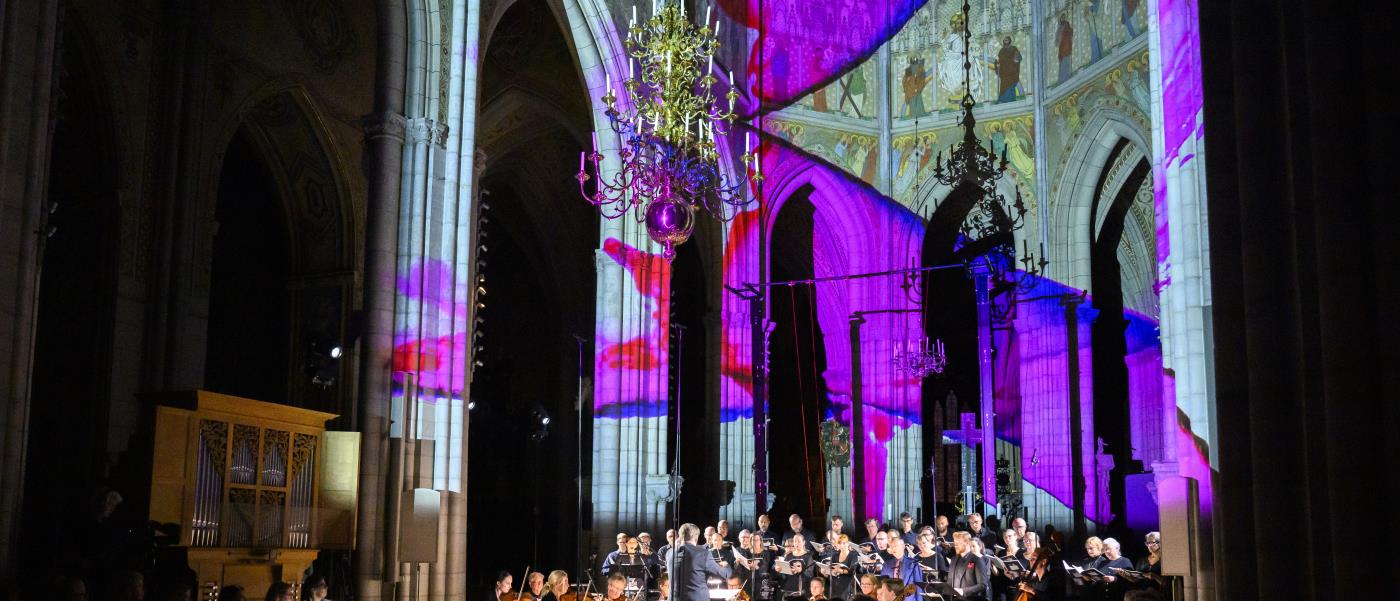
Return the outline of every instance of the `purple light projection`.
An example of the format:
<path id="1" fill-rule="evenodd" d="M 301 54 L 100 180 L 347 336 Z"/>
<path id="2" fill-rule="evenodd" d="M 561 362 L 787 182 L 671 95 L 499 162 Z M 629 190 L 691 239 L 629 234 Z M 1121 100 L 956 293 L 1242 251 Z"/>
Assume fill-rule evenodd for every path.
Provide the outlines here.
<path id="1" fill-rule="evenodd" d="M 1204 147 L 1202 74 L 1197 0 L 1159 0 L 1157 15 L 1161 73 L 1163 156 L 1154 163 L 1154 198 L 1158 271 L 1161 279 L 1155 287 L 1159 292 L 1171 282 L 1171 245 L 1168 208 L 1168 185 L 1194 157 L 1193 149 Z M 1164 457 L 1164 461 L 1175 461 L 1179 475 L 1195 478 L 1199 484 L 1200 513 L 1208 518 L 1212 506 L 1211 473 L 1205 432 L 1195 432 L 1189 415 L 1170 402 L 1169 407 L 1177 413 L 1175 436 L 1176 441 L 1162 441 L 1166 449 L 1175 449 L 1175 457 Z M 1175 382 L 1171 376 L 1163 372 L 1161 388 L 1164 399 L 1176 400 Z"/>
<path id="2" fill-rule="evenodd" d="M 788 198 L 811 185 L 809 199 L 816 209 L 812 249 L 817 278 L 906 267 L 910 258 L 920 256 L 924 225 L 917 215 L 835 168 L 764 133 L 762 153 L 768 221 L 760 230 L 756 210 L 743 213 L 730 224 L 723 274 L 729 286 L 758 281 L 757 248 L 760 235 L 771 236 L 773 220 Z M 913 510 L 918 500 L 919 429 L 921 424 L 920 381 L 893 371 L 890 360 L 893 344 L 922 336 L 918 313 L 885 313 L 868 315 L 862 328 L 863 420 L 867 430 L 860 435 L 864 450 L 867 495 L 862 515 L 880 516 L 888 503 L 900 503 L 896 511 Z M 900 277 L 819 283 L 815 285 L 817 317 L 825 340 L 828 413 L 847 426 L 851 424 L 851 377 L 850 318 L 853 311 L 918 309 L 900 286 Z M 747 323 L 727 323 L 723 343 L 722 421 L 751 417 L 752 405 Z M 730 320 L 747 317 L 747 304 L 733 295 L 724 296 L 725 314 Z M 888 482 L 891 463 L 912 452 L 913 470 L 899 469 L 897 481 Z M 784 298 L 781 290 L 774 290 L 777 300 Z"/>
<path id="3" fill-rule="evenodd" d="M 627 272 L 635 293 L 627 295 L 629 301 L 620 315 L 605 317 L 598 325 L 596 335 L 594 416 L 599 419 L 616 419 L 664 416 L 667 396 L 668 337 L 666 333 L 670 288 L 670 263 L 658 255 L 641 250 L 613 237 L 603 242 L 603 253 Z"/>
<path id="4" fill-rule="evenodd" d="M 746 57 L 746 91 L 740 113 L 748 115 L 775 110 L 834 80 L 837 76 L 862 62 L 902 28 L 928 0 L 839 0 L 827 2 L 813 2 L 809 0 L 719 0 L 722 16 L 728 16 L 728 23 L 746 28 L 752 33 L 748 38 L 751 44 Z M 761 99 L 761 108 L 754 110 L 752 98 Z"/>

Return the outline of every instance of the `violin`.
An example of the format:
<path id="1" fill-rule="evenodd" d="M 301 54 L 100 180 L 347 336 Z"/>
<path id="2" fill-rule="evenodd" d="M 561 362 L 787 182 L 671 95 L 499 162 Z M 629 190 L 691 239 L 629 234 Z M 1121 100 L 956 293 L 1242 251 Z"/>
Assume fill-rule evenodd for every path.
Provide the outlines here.
<path id="1" fill-rule="evenodd" d="M 918 591 L 918 586 L 914 584 L 909 584 L 904 587 L 900 598 L 906 598 L 917 595 Z"/>
<path id="2" fill-rule="evenodd" d="M 738 595 L 734 596 L 734 601 L 751 601 L 749 593 L 745 590 L 741 590 Z"/>

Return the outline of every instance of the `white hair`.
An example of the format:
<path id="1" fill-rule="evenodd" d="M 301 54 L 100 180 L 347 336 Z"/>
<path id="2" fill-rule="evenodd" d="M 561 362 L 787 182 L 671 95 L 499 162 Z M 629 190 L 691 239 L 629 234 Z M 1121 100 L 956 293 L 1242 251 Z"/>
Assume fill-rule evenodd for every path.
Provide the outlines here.
<path id="1" fill-rule="evenodd" d="M 1110 547 L 1116 550 L 1121 550 L 1120 543 L 1113 538 L 1105 538 L 1102 542 L 1105 547 Z"/>

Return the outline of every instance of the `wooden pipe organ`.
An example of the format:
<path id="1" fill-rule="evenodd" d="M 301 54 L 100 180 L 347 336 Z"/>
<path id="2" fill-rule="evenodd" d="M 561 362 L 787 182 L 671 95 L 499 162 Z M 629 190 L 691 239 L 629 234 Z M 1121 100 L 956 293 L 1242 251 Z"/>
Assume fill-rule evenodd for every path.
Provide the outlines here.
<path id="1" fill-rule="evenodd" d="M 208 597 L 225 585 L 242 585 L 250 598 L 259 596 L 276 580 L 299 585 L 302 574 L 322 549 L 353 549 L 359 444 L 359 433 L 326 431 L 325 424 L 337 415 L 204 391 L 195 391 L 161 396 L 156 410 L 152 462 L 150 520 L 180 525 L 180 545 L 186 547 L 189 565 L 198 575 L 201 597 Z"/>

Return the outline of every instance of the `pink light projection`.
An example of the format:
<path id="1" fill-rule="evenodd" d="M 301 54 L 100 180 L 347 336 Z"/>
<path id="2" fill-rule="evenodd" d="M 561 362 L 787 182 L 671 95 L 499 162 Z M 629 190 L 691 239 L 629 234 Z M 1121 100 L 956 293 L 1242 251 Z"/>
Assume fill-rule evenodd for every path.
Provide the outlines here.
<path id="1" fill-rule="evenodd" d="M 632 417 L 657 417 L 665 415 L 667 392 L 668 345 L 667 326 L 670 291 L 670 264 L 658 255 L 633 247 L 613 237 L 603 242 L 603 252 L 627 274 L 635 294 L 629 294 L 621 315 L 605 316 L 599 323 L 596 333 L 594 416 L 599 419 L 622 419 Z"/>
<path id="2" fill-rule="evenodd" d="M 430 401 L 443 397 L 460 399 L 465 388 L 466 378 L 467 332 L 470 298 L 465 286 L 458 283 L 451 264 L 437 259 L 427 259 L 413 263 L 396 281 L 401 315 L 421 316 L 417 319 L 401 320 L 395 334 L 391 362 L 396 395 L 401 395 L 407 373 L 417 373 L 417 387 L 424 392 L 423 399 Z"/>
<path id="3" fill-rule="evenodd" d="M 751 44 L 746 59 L 746 104 L 740 112 L 750 115 L 779 108 L 834 80 L 839 75 L 861 63 L 898 32 L 927 0 L 838 0 L 827 2 L 813 2 L 809 0 L 720 0 L 721 16 L 727 18 L 725 24 L 743 27 L 750 31 Z M 761 98 L 762 105 L 758 112 L 754 110 L 750 98 Z"/>

